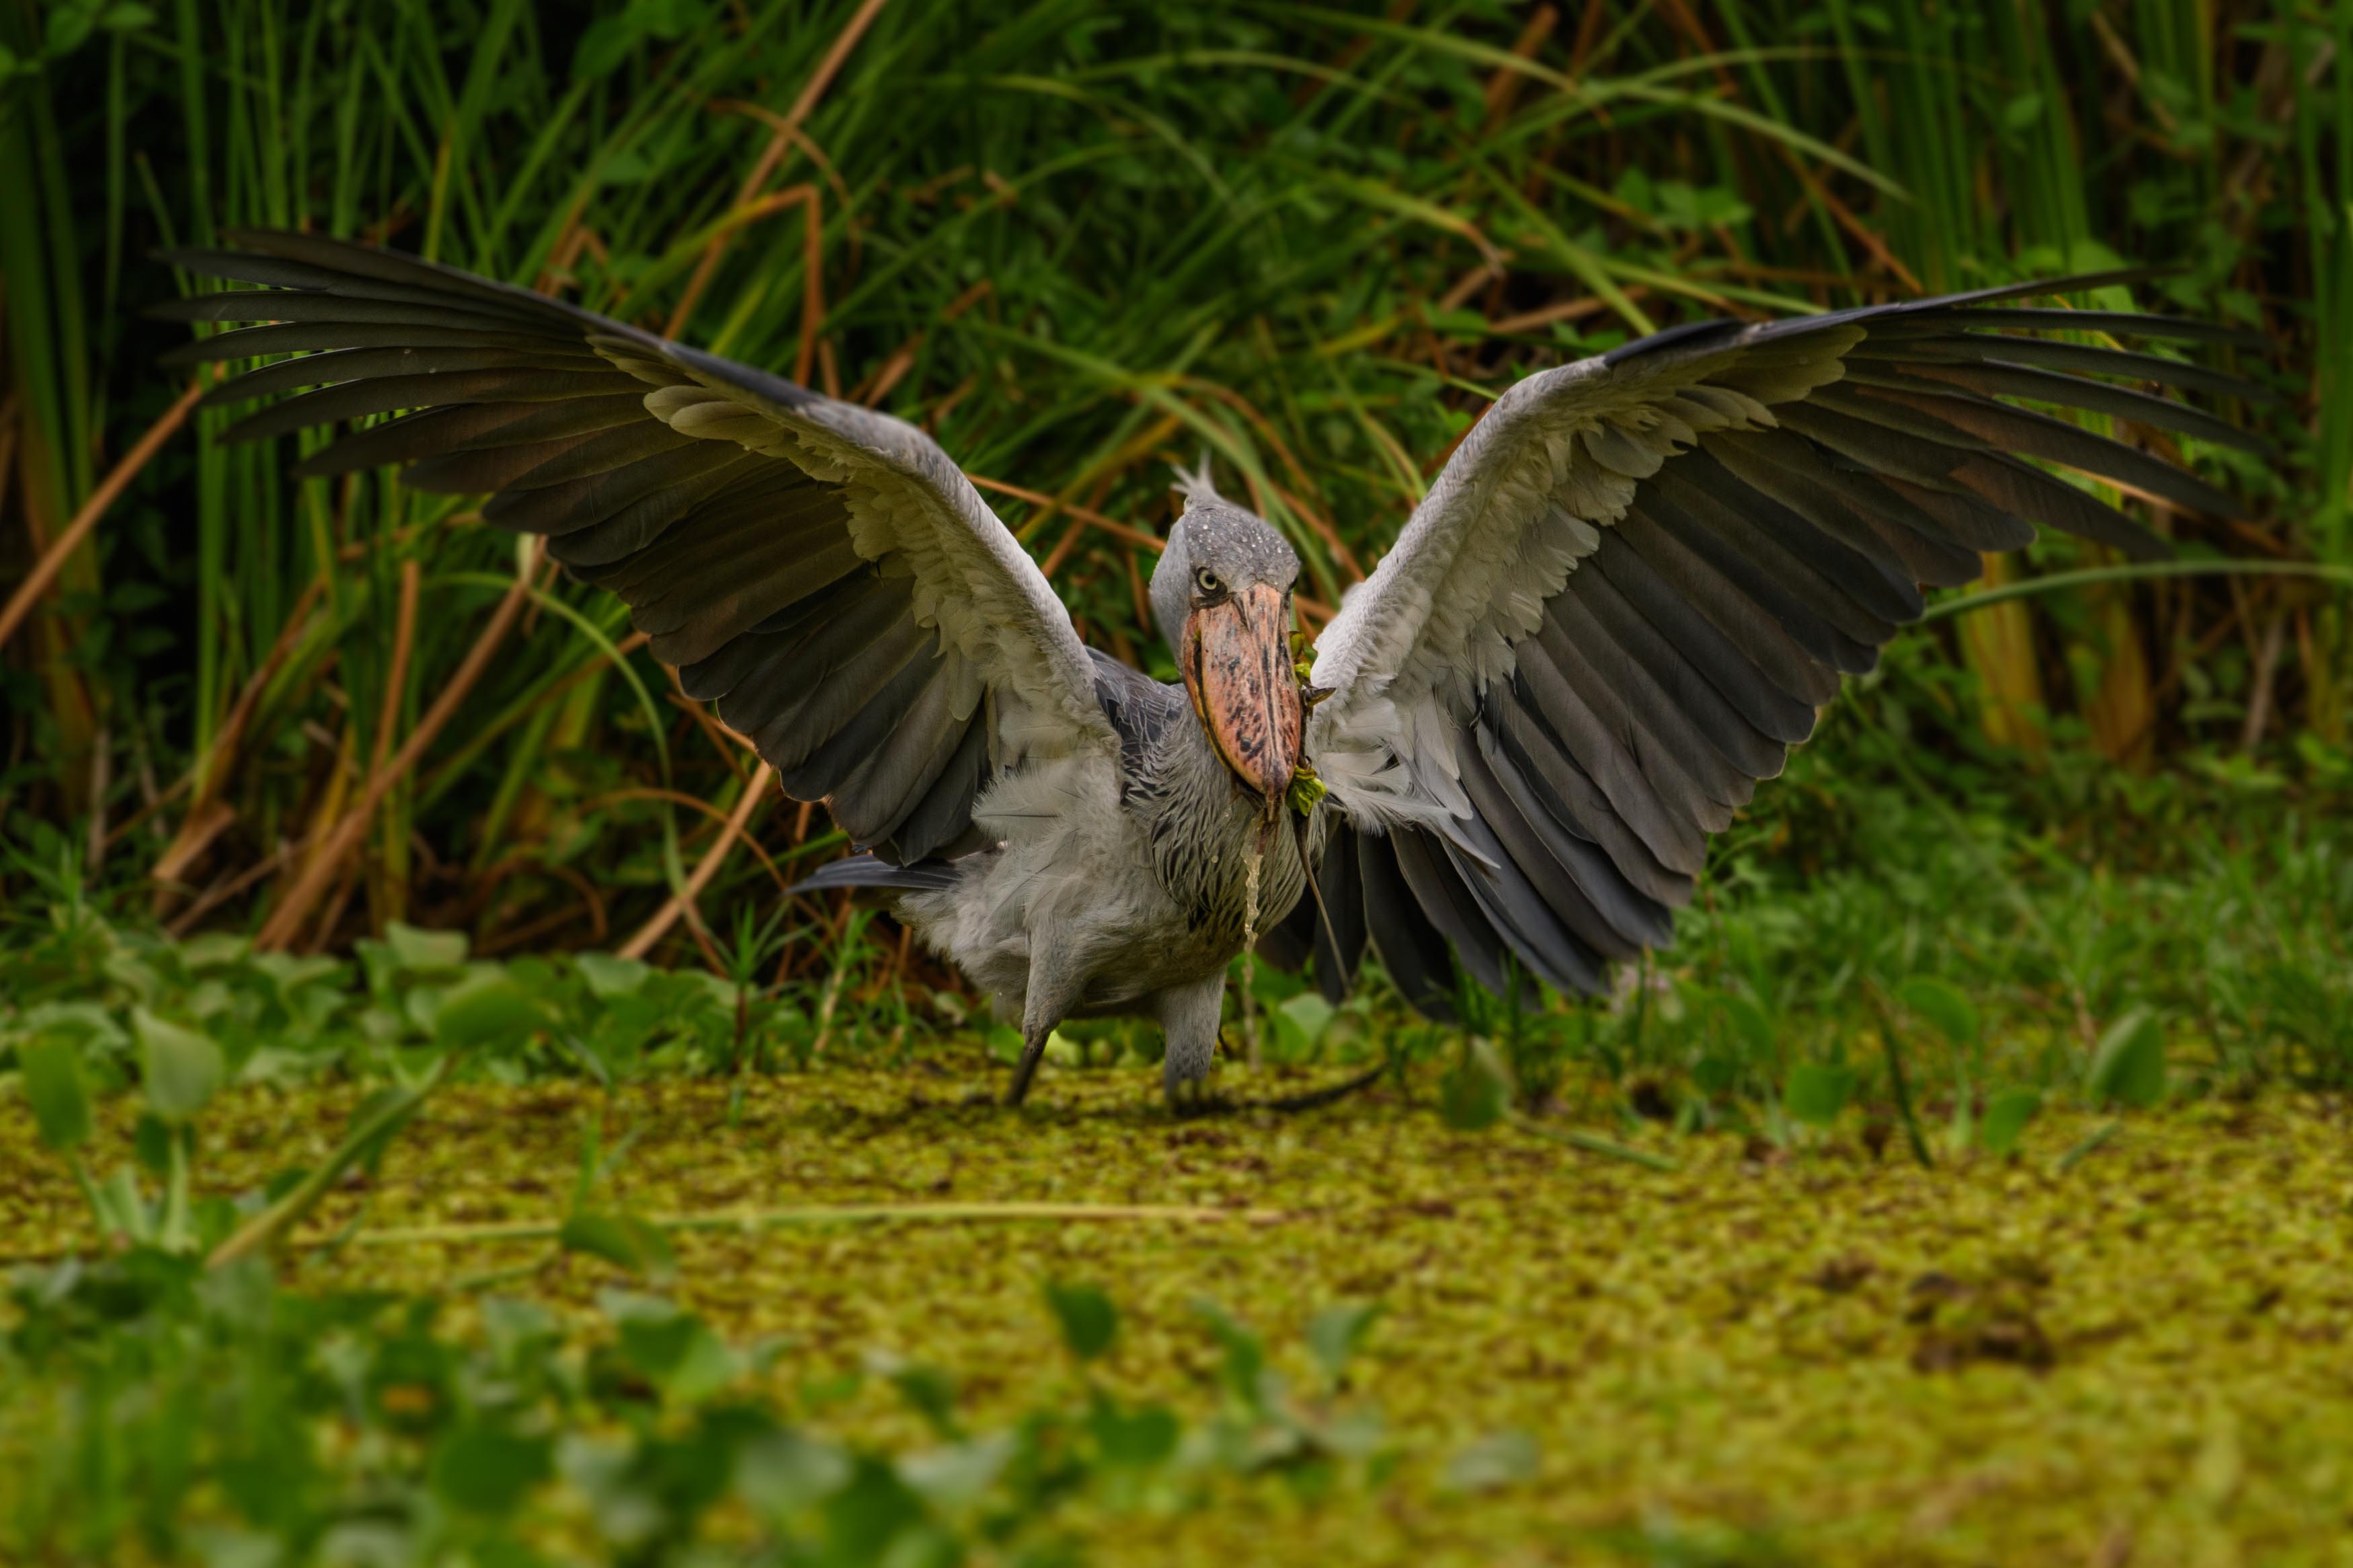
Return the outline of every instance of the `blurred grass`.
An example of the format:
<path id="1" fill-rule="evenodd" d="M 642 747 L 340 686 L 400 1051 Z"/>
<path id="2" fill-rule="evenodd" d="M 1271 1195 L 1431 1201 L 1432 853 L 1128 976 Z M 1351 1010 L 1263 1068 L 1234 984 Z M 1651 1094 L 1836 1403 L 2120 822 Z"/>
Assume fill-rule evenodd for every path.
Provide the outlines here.
<path id="1" fill-rule="evenodd" d="M 1166 513 L 1166 463 L 1204 447 L 1300 548 L 1324 605 L 1370 565 L 1482 401 L 1520 374 L 1688 316 L 1806 309 L 2143 258 L 2181 266 L 2144 301 L 2262 325 L 2280 339 L 2292 404 L 2268 418 L 2293 461 L 2274 474 L 2194 447 L 2184 456 L 2258 503 L 2252 528 L 2158 517 L 2191 551 L 2348 563 L 2353 396 L 2328 396 L 2349 344 L 2346 22 L 2284 4 L 2014 5 L 1980 10 L 1799 4 L 1108 8 L 1060 0 L 994 6 L 652 0 L 615 6 L 411 0 L 346 8 L 248 0 L 17 3 L 0 13 L 0 158 L 31 174 L 0 193 L 7 379 L 0 399 L 0 564 L 32 561 L 179 389 L 151 364 L 173 336 L 131 312 L 183 283 L 140 259 L 151 243 L 206 243 L 237 224 L 300 225 L 385 240 L 575 299 L 922 421 L 968 467 L 1056 581 L 1087 635 L 1149 666 L 1163 662 L 1137 589 Z M 0 822 L 21 843 L 36 820 L 70 827 L 91 869 L 180 931 L 269 929 L 274 945 L 335 949 L 395 920 L 468 929 L 486 949 L 620 944 L 723 837 L 752 769 L 628 639 L 617 605 L 566 585 L 464 507 L 372 477 L 286 484 L 297 442 L 225 449 L 210 411 L 138 478 L 0 663 L 8 711 Z M 1993 779 L 2022 817 L 2063 816 L 2074 755 L 2195 766 L 2316 809 L 2348 781 L 2343 606 L 2326 584 L 2254 578 L 2083 589 L 1971 613 L 1887 683 L 1926 786 Z M 830 848 L 821 821 L 754 800 L 747 825 L 772 864 Z M 316 908 L 283 906 L 311 858 L 355 816 L 364 826 Z M 758 857 L 732 854 L 700 901 L 714 911 L 771 882 Z M 691 908 L 660 951 L 720 966 L 717 937 Z M 2097 563 L 2063 539 L 2031 552 L 2027 572 Z M 492 610 L 519 580 L 530 596 L 510 633 Z M 1794 808 L 1775 790 L 1759 802 L 1760 827 Z M 1871 767 L 1833 731 L 1816 750 Z"/>

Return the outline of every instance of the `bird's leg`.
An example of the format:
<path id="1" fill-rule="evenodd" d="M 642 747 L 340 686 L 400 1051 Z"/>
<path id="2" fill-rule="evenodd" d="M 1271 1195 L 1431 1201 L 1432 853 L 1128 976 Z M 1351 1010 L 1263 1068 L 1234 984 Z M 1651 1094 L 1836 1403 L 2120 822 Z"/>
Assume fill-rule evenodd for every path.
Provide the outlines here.
<path id="1" fill-rule="evenodd" d="M 1053 1025 L 1036 1028 L 1025 1027 L 1024 1047 L 1005 1098 L 1006 1105 L 1017 1107 L 1023 1103 L 1046 1046 L 1050 1037 Z"/>
<path id="2" fill-rule="evenodd" d="M 1064 943 L 1033 931 L 1031 965 L 1024 1000 L 1023 1019 L 1024 1047 L 1005 1098 L 1008 1106 L 1019 1106 L 1024 1101 L 1049 1040 L 1075 1001 L 1078 985 L 1057 958 L 1066 951 Z"/>
<path id="3" fill-rule="evenodd" d="M 1214 1063 L 1225 977 L 1222 968 L 1196 982 L 1159 992 L 1153 1000 L 1164 1031 L 1164 1090 L 1171 1111 L 1186 1115 L 1200 1108 L 1207 1092 L 1207 1079 Z"/>

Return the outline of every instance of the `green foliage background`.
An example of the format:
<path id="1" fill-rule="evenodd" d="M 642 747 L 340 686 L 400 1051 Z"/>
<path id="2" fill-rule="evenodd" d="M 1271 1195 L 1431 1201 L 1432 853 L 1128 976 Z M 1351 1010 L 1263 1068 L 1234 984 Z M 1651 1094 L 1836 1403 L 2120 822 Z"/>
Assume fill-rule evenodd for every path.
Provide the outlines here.
<path id="1" fill-rule="evenodd" d="M 2194 448 L 2181 455 L 2256 503 L 2255 525 L 2157 517 L 2188 553 L 2353 564 L 2345 500 L 2353 464 L 2353 318 L 2347 13 L 2291 4 L 2014 0 L 1989 6 L 1742 1 L 1358 6 L 634 1 L 625 6 L 409 0 L 10 0 L 0 7 L 1 581 L 30 565 L 183 387 L 153 363 L 179 332 L 135 313 L 183 284 L 145 253 L 260 223 L 363 235 L 542 288 L 923 421 L 992 492 L 1096 640 L 1160 663 L 1136 586 L 1167 513 L 1166 463 L 1200 449 L 1300 545 L 1324 604 L 1376 558 L 1482 402 L 1523 373 L 1691 316 L 1802 310 L 2140 258 L 2177 267 L 2139 300 L 2261 326 L 2278 339 L 2279 407 L 2242 410 L 2288 454 L 2277 469 Z M 0 819 L 20 845 L 48 822 L 180 931 L 259 927 L 337 822 L 366 826 L 317 907 L 285 911 L 297 948 L 338 947 L 396 919 L 470 929 L 484 949 L 613 944 L 649 916 L 718 836 L 749 771 L 733 744 L 682 709 L 612 604 L 536 571 L 518 629 L 483 647 L 493 607 L 525 566 L 514 539 L 380 478 L 288 483 L 296 441 L 225 449 L 203 410 L 133 477 L 5 652 Z M 2181 817 L 2204 808 L 2114 773 L 2181 763 L 2227 795 L 2318 807 L 2353 780 L 2345 738 L 2349 642 L 2337 591 L 2315 580 L 2238 576 L 2051 594 L 1958 617 L 1901 648 L 1856 708 L 1894 751 L 1838 713 L 1814 750 L 1846 776 L 1968 794 L 2029 821 Z M 728 857 L 702 905 L 738 901 L 831 844 L 823 823 L 757 800 L 745 807 L 762 854 Z M 1838 798 L 1766 791 L 1748 849 L 1836 858 L 1862 823 Z M 2101 563 L 2064 539 L 2031 552 L 2029 574 Z M 688 919 L 668 952 L 712 940 Z"/>

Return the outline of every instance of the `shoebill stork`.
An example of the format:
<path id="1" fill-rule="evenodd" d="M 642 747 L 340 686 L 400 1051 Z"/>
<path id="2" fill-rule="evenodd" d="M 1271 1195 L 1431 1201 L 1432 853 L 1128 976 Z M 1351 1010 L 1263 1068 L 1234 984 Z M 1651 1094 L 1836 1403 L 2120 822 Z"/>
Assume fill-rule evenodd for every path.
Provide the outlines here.
<path id="1" fill-rule="evenodd" d="M 1451 454 L 1391 551 L 1321 632 L 1303 694 L 1291 643 L 1300 560 L 1281 533 L 1193 474 L 1151 582 L 1152 610 L 1184 679 L 1166 685 L 1083 644 L 1049 582 L 944 450 L 910 424 L 565 303 L 385 250 L 290 233 L 252 233 L 174 260 L 194 272 L 261 287 L 189 297 L 164 309 L 184 321 L 267 322 L 190 343 L 179 361 L 273 360 L 212 392 L 213 403 L 290 393 L 226 432 L 236 440 L 383 416 L 301 462 L 300 476 L 400 465 L 411 489 L 487 495 L 486 521 L 534 534 L 575 577 L 617 593 L 683 689 L 754 742 L 795 799 L 822 802 L 861 849 L 807 885 L 869 889 L 1019 1023 L 1027 1044 L 1009 1096 L 1019 1101 L 1051 1029 L 1075 1016 L 1140 1014 L 1162 1025 L 1170 1100 L 1189 1098 L 1211 1069 L 1226 970 L 1254 928 L 1339 990 L 1369 949 L 1414 1005 L 1442 1013 L 1457 966 L 1498 993 L 1515 969 L 1569 993 L 1601 990 L 1612 965 L 1668 941 L 1707 847 L 1833 697 L 1924 605 L 1922 587 L 1962 584 L 2044 524 L 2141 556 L 2161 546 L 2107 500 L 2047 464 L 2185 510 L 2233 513 L 2232 499 L 2154 454 L 2026 405 L 2062 407 L 2242 447 L 2243 434 L 2152 386 L 2240 397 L 2250 383 L 2112 343 L 2116 336 L 2253 345 L 2247 334 L 2189 321 L 2021 303 L 2120 280 L 2088 277 L 1771 321 L 1693 323 L 1525 378 L 1498 398 Z"/>

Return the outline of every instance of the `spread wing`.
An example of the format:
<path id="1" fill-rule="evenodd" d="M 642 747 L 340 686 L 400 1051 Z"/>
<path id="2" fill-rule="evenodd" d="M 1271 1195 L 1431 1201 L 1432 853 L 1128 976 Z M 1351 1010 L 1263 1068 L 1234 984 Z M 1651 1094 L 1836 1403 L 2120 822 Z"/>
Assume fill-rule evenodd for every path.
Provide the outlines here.
<path id="1" fill-rule="evenodd" d="M 1345 819 L 1324 864 L 1330 931 L 1314 911 L 1294 911 L 1289 948 L 1372 943 L 1411 998 L 1434 1006 L 1451 987 L 1451 954 L 1490 988 L 1503 988 L 1505 955 L 1565 991 L 1602 988 L 1608 963 L 1663 942 L 1703 865 L 1705 842 L 1808 736 L 1843 674 L 1866 670 L 1898 627 L 1923 614 L 1922 585 L 1959 585 L 1978 574 L 1982 553 L 2023 546 L 2037 521 L 2144 555 L 2163 546 L 2099 497 L 2040 466 L 2047 461 L 2186 509 L 2233 514 L 2231 499 L 2163 460 L 2020 402 L 2097 412 L 2243 447 L 2259 444 L 2195 407 L 2097 376 L 2246 396 L 2258 387 L 2168 359 L 2029 335 L 2059 330 L 2259 345 L 2250 335 L 2192 321 L 1995 303 L 2117 281 L 2110 276 L 1756 324 L 1708 323 L 1674 330 L 1520 382 L 1468 434 L 1378 570 L 1349 596 L 1319 641 L 1313 679 L 1334 694 L 1313 713 L 1309 750 Z M 1348 951 L 1318 966 L 1329 977 L 1354 968 Z"/>
<path id="2" fill-rule="evenodd" d="M 291 233 L 241 233 L 235 250 L 185 253 L 169 258 L 197 272 L 266 287 L 178 300 L 160 312 L 182 321 L 273 322 L 202 339 L 174 356 L 184 363 L 295 353 L 221 385 L 207 402 L 292 393 L 229 429 L 226 438 L 266 438 L 311 426 L 407 411 L 337 441 L 297 471 L 330 475 L 396 461 L 413 489 L 488 496 L 487 521 L 546 537 L 548 552 L 575 576 L 618 594 L 657 658 L 679 668 L 682 688 L 753 741 L 796 798 L 825 801 L 850 837 L 906 861 L 951 847 L 969 828 L 974 798 L 992 773 L 1029 757 L 1117 752 L 1085 647 L 1043 575 L 945 453 L 914 426 L 546 298 L 385 250 Z"/>

